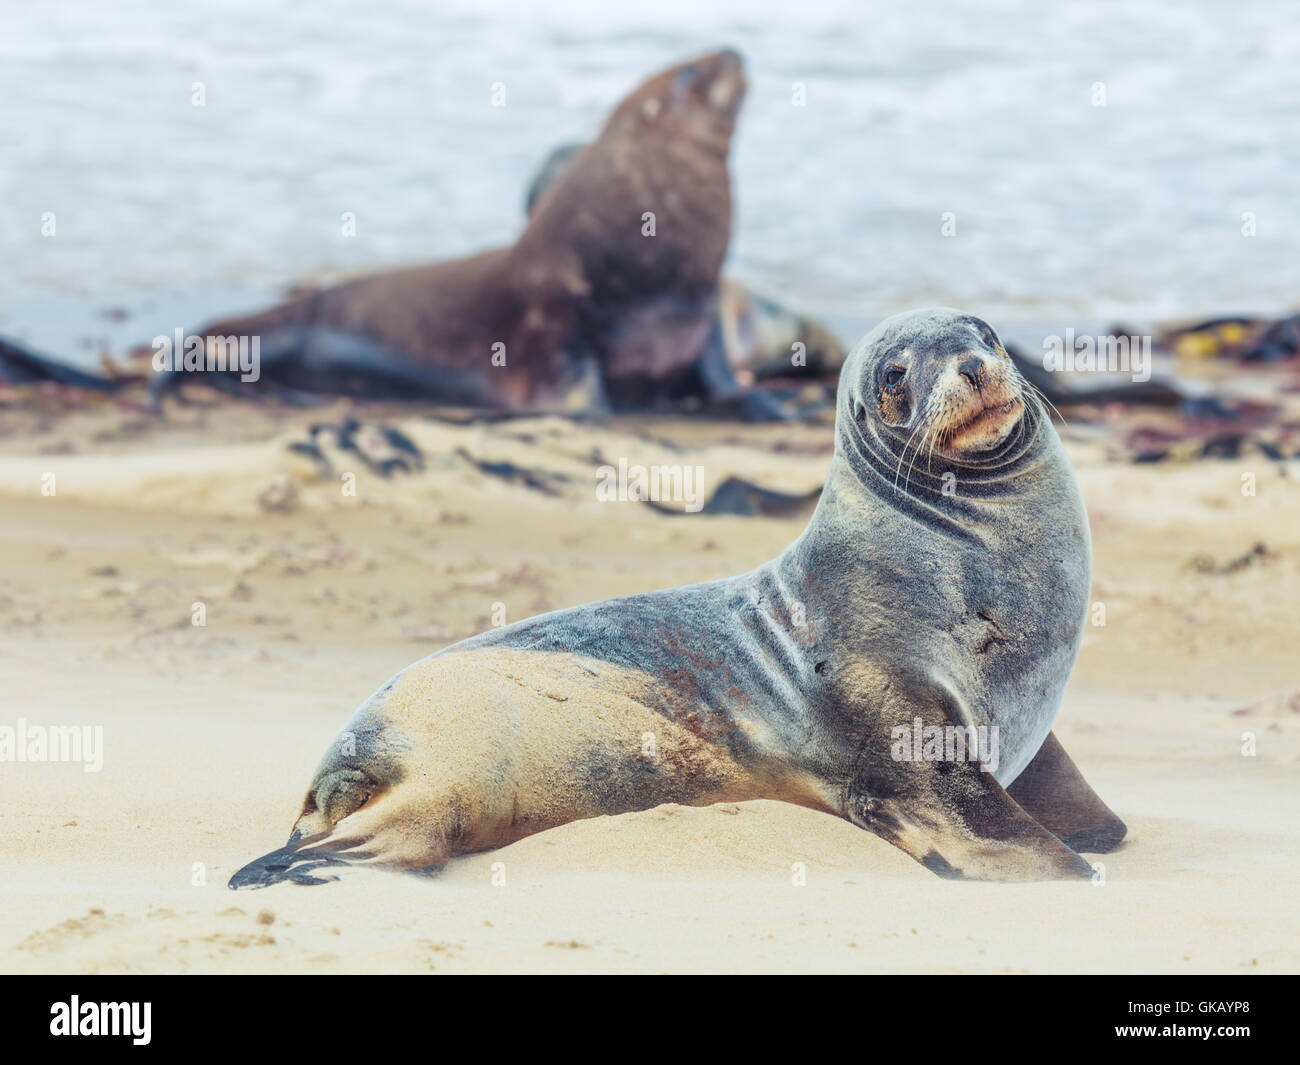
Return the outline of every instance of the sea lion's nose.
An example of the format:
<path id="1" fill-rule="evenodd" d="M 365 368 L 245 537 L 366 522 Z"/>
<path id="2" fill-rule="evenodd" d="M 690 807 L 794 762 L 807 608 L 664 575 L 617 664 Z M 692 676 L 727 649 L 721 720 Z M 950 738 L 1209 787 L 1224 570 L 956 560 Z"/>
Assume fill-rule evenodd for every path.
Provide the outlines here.
<path id="1" fill-rule="evenodd" d="M 959 365 L 958 372 L 969 381 L 973 388 L 978 390 L 980 386 L 980 379 L 983 368 L 983 360 L 978 356 L 971 356 Z"/>

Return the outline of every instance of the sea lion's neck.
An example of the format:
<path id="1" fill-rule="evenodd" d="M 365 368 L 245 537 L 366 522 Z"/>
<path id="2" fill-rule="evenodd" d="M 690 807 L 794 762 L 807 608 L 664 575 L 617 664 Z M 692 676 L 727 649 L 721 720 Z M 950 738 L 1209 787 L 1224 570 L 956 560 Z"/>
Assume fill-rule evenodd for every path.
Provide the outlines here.
<path id="1" fill-rule="evenodd" d="M 987 549 L 1003 540 L 1007 529 L 1029 533 L 1043 515 L 1057 511 L 1061 501 L 1074 500 L 1081 512 L 1077 486 L 1060 442 L 1047 420 L 1036 411 L 1025 418 L 1004 444 L 978 461 L 955 462 L 937 454 L 914 456 L 906 438 L 860 430 L 856 425 L 837 432 L 837 445 L 822 496 L 803 536 L 782 557 L 782 567 L 811 571 L 825 565 L 838 566 L 857 550 L 868 559 L 884 546 L 915 538 L 945 537 L 954 549 Z"/>
<path id="2" fill-rule="evenodd" d="M 874 514 L 892 513 L 921 522 L 938 533 L 964 538 L 979 534 L 981 529 L 999 520 L 1016 502 L 1034 498 L 1043 482 L 1071 476 L 1058 440 L 1044 413 L 1030 407 L 1001 445 L 978 455 L 955 458 L 928 446 L 913 433 L 871 421 L 839 426 L 834 466 L 827 485 L 828 493 L 851 511 L 865 509 Z"/>

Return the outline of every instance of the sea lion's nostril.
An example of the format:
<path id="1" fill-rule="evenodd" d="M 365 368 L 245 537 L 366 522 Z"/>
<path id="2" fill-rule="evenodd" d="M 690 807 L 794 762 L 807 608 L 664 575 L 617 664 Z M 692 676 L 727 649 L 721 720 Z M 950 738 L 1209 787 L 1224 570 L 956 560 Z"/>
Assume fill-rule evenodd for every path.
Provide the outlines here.
<path id="1" fill-rule="evenodd" d="M 983 361 L 977 356 L 972 356 L 959 365 L 958 372 L 969 381 L 974 388 L 978 389 L 980 385 L 980 379 L 983 367 Z"/>

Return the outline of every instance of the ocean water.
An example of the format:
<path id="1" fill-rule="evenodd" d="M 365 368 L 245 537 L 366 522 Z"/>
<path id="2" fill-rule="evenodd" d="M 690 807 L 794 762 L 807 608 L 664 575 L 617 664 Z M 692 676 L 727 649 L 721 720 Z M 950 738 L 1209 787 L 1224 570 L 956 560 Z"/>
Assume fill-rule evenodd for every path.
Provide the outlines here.
<path id="1" fill-rule="evenodd" d="M 514 239 L 528 177 L 554 144 L 592 137 L 610 108 L 649 72 L 694 52 L 728 43 L 744 52 L 751 85 L 733 149 L 736 220 L 728 272 L 811 311 L 868 318 L 919 304 L 956 304 L 995 320 L 1132 320 L 1240 310 L 1275 312 L 1300 305 L 1300 14 L 1281 2 L 1200 0 L 1029 4 L 959 0 L 907 3 L 664 0 L 649 6 L 566 0 L 540 6 L 504 2 L 188 0 L 70 0 L 46 4 L 0 1 L 0 329 L 76 357 L 267 300 L 292 282 L 454 256 Z M 505 85 L 506 107 L 491 106 L 493 83 Z M 343 213 L 356 215 L 356 236 L 341 235 Z M 207 105 L 192 106 L 194 83 L 203 83 Z M 55 236 L 41 234 L 44 213 L 54 212 Z M 955 235 L 942 234 L 945 212 L 955 216 Z M 125 322 L 101 317 L 120 306 Z"/>

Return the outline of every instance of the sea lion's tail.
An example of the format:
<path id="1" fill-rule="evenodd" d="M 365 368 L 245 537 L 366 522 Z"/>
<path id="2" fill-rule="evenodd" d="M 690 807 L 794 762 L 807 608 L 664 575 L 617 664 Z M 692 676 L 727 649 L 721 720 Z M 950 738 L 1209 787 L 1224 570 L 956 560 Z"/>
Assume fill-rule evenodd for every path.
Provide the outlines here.
<path id="1" fill-rule="evenodd" d="M 117 391 L 122 385 L 122 381 L 90 373 L 36 352 L 18 342 L 0 337 L 0 383 L 13 384 L 25 384 L 47 381 L 105 392 Z"/>

